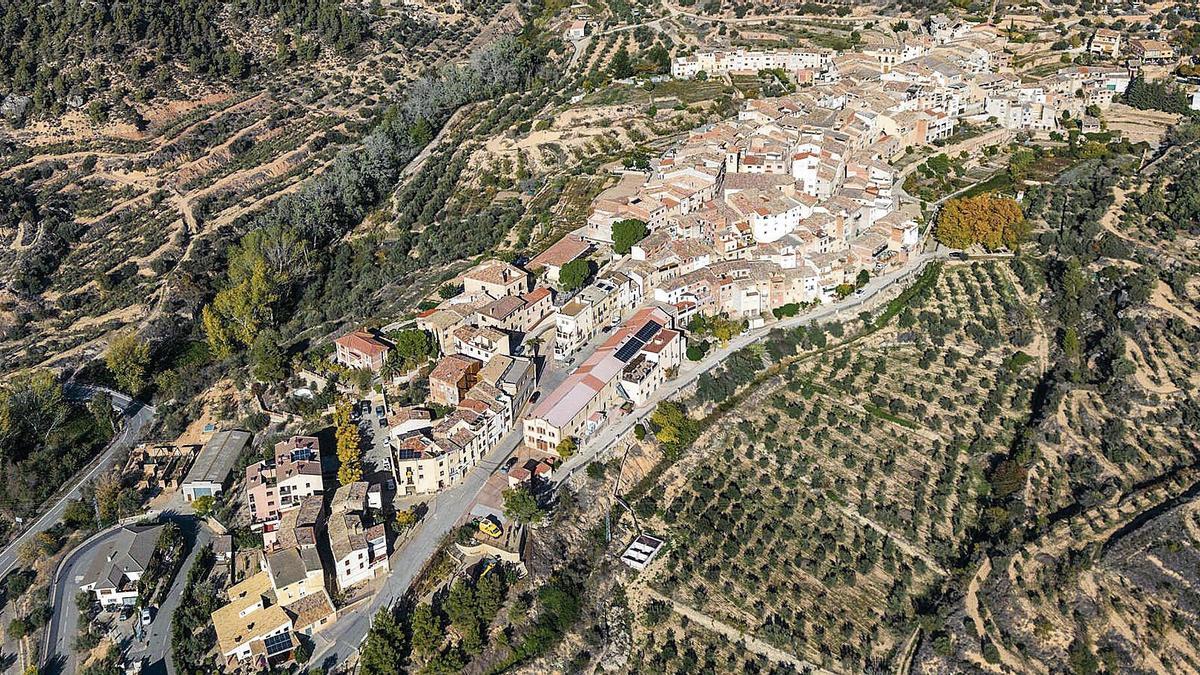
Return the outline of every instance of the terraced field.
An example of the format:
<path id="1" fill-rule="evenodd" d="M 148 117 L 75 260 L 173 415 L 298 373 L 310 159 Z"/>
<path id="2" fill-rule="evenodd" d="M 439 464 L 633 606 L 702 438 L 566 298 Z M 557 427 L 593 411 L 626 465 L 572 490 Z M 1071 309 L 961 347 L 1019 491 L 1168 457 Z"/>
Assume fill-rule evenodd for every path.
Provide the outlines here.
<path id="1" fill-rule="evenodd" d="M 946 267 L 929 293 L 909 304 L 890 326 L 853 345 L 802 357 L 727 414 L 724 422 L 695 443 L 704 456 L 683 481 L 666 486 L 661 508 L 644 527 L 661 529 L 675 545 L 650 584 L 664 594 L 811 663 L 853 672 L 894 659 L 915 626 L 914 603 L 946 573 L 945 564 L 979 516 L 975 506 L 982 472 L 1024 414 L 1039 368 L 1017 346 L 1029 343 L 1029 325 L 1001 262 Z"/>

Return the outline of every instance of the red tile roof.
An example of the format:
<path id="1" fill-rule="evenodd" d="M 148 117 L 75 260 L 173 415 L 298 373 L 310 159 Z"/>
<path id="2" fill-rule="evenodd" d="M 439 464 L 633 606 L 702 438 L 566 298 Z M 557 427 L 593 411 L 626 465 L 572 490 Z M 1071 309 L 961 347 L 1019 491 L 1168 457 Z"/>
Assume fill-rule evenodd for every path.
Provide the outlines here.
<path id="1" fill-rule="evenodd" d="M 567 235 L 541 253 L 530 260 L 528 267 L 532 270 L 549 266 L 560 267 L 586 253 L 591 245 L 574 235 Z"/>
<path id="2" fill-rule="evenodd" d="M 457 383 L 464 377 L 467 372 L 479 365 L 479 361 L 470 357 L 459 355 L 450 355 L 441 360 L 429 375 L 429 379 Z"/>
<path id="3" fill-rule="evenodd" d="M 528 304 L 533 304 L 549 296 L 551 291 L 545 287 L 539 287 L 521 297 Z"/>
<path id="4" fill-rule="evenodd" d="M 389 347 L 370 333 L 364 330 L 357 330 L 342 336 L 336 339 L 335 343 L 343 346 L 350 350 L 371 356 L 374 356 L 385 353 Z"/>

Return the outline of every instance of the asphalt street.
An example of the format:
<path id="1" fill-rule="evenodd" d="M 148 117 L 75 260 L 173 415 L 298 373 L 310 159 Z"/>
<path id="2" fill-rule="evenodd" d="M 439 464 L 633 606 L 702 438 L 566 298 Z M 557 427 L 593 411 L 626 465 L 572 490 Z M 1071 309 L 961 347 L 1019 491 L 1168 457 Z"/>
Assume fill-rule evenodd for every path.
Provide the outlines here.
<path id="1" fill-rule="evenodd" d="M 444 536 L 464 518 L 489 477 L 522 442 L 522 426 L 519 421 L 514 428 L 463 481 L 433 499 L 431 509 L 412 536 L 392 558 L 391 572 L 380 591 L 368 603 L 340 616 L 337 623 L 316 636 L 316 647 L 311 663 L 328 669 L 344 661 L 357 650 L 369 630 L 372 617 L 381 609 L 389 607 L 406 592 L 421 568 L 436 550 Z M 902 269 L 872 279 L 861 293 L 838 303 L 820 307 L 814 311 L 751 331 L 737 337 L 724 347 L 716 349 L 698 364 L 686 364 L 679 377 L 663 385 L 646 406 L 602 428 L 598 434 L 585 442 L 578 453 L 565 461 L 558 473 L 560 483 L 613 444 L 636 423 L 652 412 L 657 403 L 672 396 L 734 352 L 765 337 L 773 328 L 786 328 L 849 317 L 878 303 L 882 292 L 898 282 L 908 281 L 925 262 L 946 256 L 945 252 L 923 251 L 917 254 Z M 558 386 L 577 362 L 609 336 L 601 332 L 572 361 L 556 363 L 550 358 L 537 388 L 543 395 Z M 551 346 L 543 346 L 544 353 L 552 353 Z"/>
<path id="2" fill-rule="evenodd" d="M 114 409 L 122 413 L 124 420 L 123 428 L 100 455 L 83 471 L 78 474 L 70 488 L 55 501 L 20 535 L 0 552 L 0 579 L 17 565 L 17 553 L 22 545 L 37 534 L 50 528 L 61 519 L 67 505 L 70 501 L 79 498 L 81 486 L 112 467 L 117 456 L 136 442 L 142 431 L 154 418 L 156 408 L 141 403 L 115 391 L 107 390 L 113 397 Z M 94 392 L 101 389 L 85 385 L 69 384 L 65 388 L 68 396 L 74 400 L 89 399 Z"/>
<path id="3" fill-rule="evenodd" d="M 66 674 L 77 672 L 77 659 L 72 646 L 76 633 L 79 614 L 75 601 L 78 588 L 75 580 L 88 570 L 98 549 L 117 533 L 119 526 L 115 526 L 98 533 L 70 552 L 61 562 L 51 586 L 51 596 L 54 612 L 46 630 L 42 661 L 45 672 Z M 187 574 L 201 548 L 212 541 L 212 532 L 192 515 L 169 514 L 162 518 L 176 523 L 184 534 L 188 552 L 161 606 L 154 608 L 152 621 L 142 640 L 134 640 L 129 646 L 129 656 L 144 659 L 147 674 L 175 672 L 169 658 L 171 619 L 179 605 Z"/>
<path id="4" fill-rule="evenodd" d="M 157 608 L 147 635 L 146 650 L 139 654 L 145 658 L 149 674 L 166 673 L 172 675 L 176 672 L 170 656 L 170 646 L 171 624 L 174 615 L 180 604 L 188 572 L 194 563 L 200 550 L 212 542 L 213 533 L 196 517 L 184 517 L 179 521 L 188 537 L 191 547 L 186 558 L 175 577 L 163 603 Z"/>
<path id="5" fill-rule="evenodd" d="M 371 618 L 382 608 L 389 607 L 405 593 L 421 568 L 437 549 L 445 535 L 464 518 L 489 477 L 522 442 L 522 425 L 518 422 L 513 430 L 474 467 L 463 480 L 431 501 L 430 510 L 401 549 L 392 555 L 390 574 L 371 601 L 339 616 L 337 622 L 315 637 L 315 648 L 311 663 L 328 667 L 344 661 L 357 650 L 369 630 Z M 568 374 L 567 368 L 547 357 L 536 391 L 547 392 L 558 386 Z M 543 352 L 550 353 L 549 347 L 543 347 Z"/>
<path id="6" fill-rule="evenodd" d="M 50 589 L 50 596 L 54 612 L 46 629 L 41 661 L 42 672 L 67 674 L 78 672 L 77 658 L 72 647 L 79 615 L 75 600 L 78 589 L 75 580 L 85 574 L 90 566 L 95 552 L 115 536 L 120 528 L 112 527 L 98 533 L 73 550 L 61 561 Z"/>

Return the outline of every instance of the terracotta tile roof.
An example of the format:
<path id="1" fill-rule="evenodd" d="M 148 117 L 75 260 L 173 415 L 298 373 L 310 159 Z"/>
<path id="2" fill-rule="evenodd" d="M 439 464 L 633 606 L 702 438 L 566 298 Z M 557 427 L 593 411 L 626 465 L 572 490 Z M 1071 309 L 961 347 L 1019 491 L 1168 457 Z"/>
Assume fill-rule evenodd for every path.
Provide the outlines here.
<path id="1" fill-rule="evenodd" d="M 538 287 L 532 291 L 521 296 L 521 297 L 526 303 L 531 305 L 551 295 L 551 293 L 549 289 L 545 287 Z"/>
<path id="2" fill-rule="evenodd" d="M 471 369 L 476 365 L 479 364 L 478 360 L 466 356 L 458 355 L 453 355 L 445 357 L 441 360 L 429 375 L 429 380 L 435 380 L 457 382 Z"/>
<path id="3" fill-rule="evenodd" d="M 525 279 L 525 272 L 504 261 L 493 259 L 484 262 L 464 275 L 464 278 L 490 284 L 509 284 L 515 281 Z"/>
<path id="4" fill-rule="evenodd" d="M 591 245 L 574 235 L 567 235 L 530 260 L 528 266 L 532 271 L 546 267 L 560 267 L 585 254 Z"/>
<path id="5" fill-rule="evenodd" d="M 371 356 L 379 355 L 385 353 L 389 347 L 370 333 L 364 330 L 357 330 L 342 336 L 336 339 L 335 343 L 342 345 L 348 349 Z"/>
<path id="6" fill-rule="evenodd" d="M 524 307 L 527 303 L 520 297 L 507 295 L 483 306 L 479 312 L 495 319 L 501 320 L 510 316 Z"/>
<path id="7" fill-rule="evenodd" d="M 293 624 L 296 631 L 301 631 L 325 618 L 335 615 L 335 609 L 326 591 L 322 589 L 319 593 L 309 594 L 284 608 L 294 616 Z"/>

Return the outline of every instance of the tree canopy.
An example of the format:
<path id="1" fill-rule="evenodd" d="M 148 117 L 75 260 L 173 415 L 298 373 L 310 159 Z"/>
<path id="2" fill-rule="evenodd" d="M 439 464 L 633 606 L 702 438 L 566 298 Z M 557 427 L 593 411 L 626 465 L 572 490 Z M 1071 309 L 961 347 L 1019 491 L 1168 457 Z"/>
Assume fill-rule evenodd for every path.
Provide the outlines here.
<path id="1" fill-rule="evenodd" d="M 259 58 L 238 48 L 228 25 L 247 25 L 252 21 L 276 19 L 281 37 L 290 40 L 310 33 L 345 53 L 353 50 L 370 35 L 367 14 L 334 0 L 254 0 L 232 3 L 221 0 L 136 0 L 97 6 L 60 0 L 13 0 L 4 4 L 5 21 L 0 26 L 0 75 L 0 90 L 31 95 L 34 111 L 61 112 L 68 97 L 118 97 L 113 103 L 132 114 L 121 93 L 126 87 L 110 86 L 114 67 L 124 68 L 132 79 L 169 84 L 187 78 L 238 81 L 255 71 L 287 66 L 286 61 Z M 98 111 L 110 107 L 94 99 Z"/>
<path id="2" fill-rule="evenodd" d="M 577 259 L 569 262 L 562 266 L 559 275 L 559 282 L 563 289 L 568 292 L 576 290 L 584 286 L 590 277 L 592 272 L 591 265 L 589 261 L 582 259 Z"/>
<path id="3" fill-rule="evenodd" d="M 623 219 L 612 224 L 612 231 L 614 252 L 621 255 L 629 254 L 632 246 L 646 237 L 649 233 L 647 225 L 644 221 L 637 219 Z"/>
<path id="4" fill-rule="evenodd" d="M 337 445 L 336 452 L 339 460 L 338 479 L 339 484 L 346 485 L 361 480 L 363 474 L 360 444 L 359 431 L 352 419 L 352 403 L 347 399 L 341 399 L 335 404 L 334 419 L 336 427 L 336 435 Z"/>
<path id="5" fill-rule="evenodd" d="M 1028 234 L 1028 227 L 1019 204 L 1013 199 L 986 194 L 976 196 L 952 199 L 945 204 L 939 216 L 936 233 L 937 239 L 947 246 L 962 249 L 978 244 L 990 251 L 1005 248 L 1017 251 L 1021 242 Z"/>
<path id="6" fill-rule="evenodd" d="M 394 344 L 393 352 L 400 361 L 399 366 L 405 371 L 420 365 L 425 362 L 435 354 L 437 350 L 430 336 L 426 331 L 418 329 L 407 329 L 390 334 L 389 337 Z"/>
<path id="7" fill-rule="evenodd" d="M 117 384 L 118 388 L 132 396 L 137 396 L 146 386 L 146 373 L 150 363 L 150 349 L 149 344 L 132 333 L 125 333 L 113 339 L 105 355 L 105 363 Z"/>
<path id="8" fill-rule="evenodd" d="M 1184 91 L 1173 83 L 1168 81 L 1156 81 L 1150 82 L 1139 76 L 1133 79 L 1128 86 L 1124 95 L 1125 102 L 1135 108 L 1146 110 L 1150 109 L 1179 114 L 1187 114 L 1189 110 L 1189 104 L 1187 96 Z"/>
<path id="9" fill-rule="evenodd" d="M 544 516 L 543 512 L 536 498 L 527 487 L 520 487 L 507 489 L 503 492 L 504 512 L 506 516 L 523 524 L 530 524 L 540 522 Z"/>

